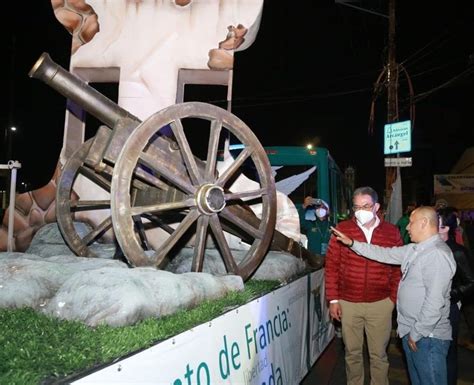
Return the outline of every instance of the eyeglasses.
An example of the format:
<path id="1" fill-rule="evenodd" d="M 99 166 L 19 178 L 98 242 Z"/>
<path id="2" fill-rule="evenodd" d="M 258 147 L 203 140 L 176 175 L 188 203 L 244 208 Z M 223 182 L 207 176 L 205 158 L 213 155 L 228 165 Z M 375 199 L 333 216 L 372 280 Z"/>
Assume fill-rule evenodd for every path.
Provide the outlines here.
<path id="1" fill-rule="evenodd" d="M 366 204 L 362 206 L 358 206 L 356 205 L 352 206 L 352 209 L 354 212 L 360 210 L 364 210 L 368 211 L 372 209 L 374 206 L 374 204 Z"/>

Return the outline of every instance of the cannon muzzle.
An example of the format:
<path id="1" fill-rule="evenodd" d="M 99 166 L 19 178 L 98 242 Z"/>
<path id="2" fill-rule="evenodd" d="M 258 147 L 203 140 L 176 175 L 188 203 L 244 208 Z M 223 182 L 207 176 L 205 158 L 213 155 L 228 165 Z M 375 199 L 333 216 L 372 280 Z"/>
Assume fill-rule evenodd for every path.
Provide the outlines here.
<path id="1" fill-rule="evenodd" d="M 94 116 L 106 125 L 113 128 L 120 119 L 127 118 L 141 122 L 138 118 L 128 112 L 90 86 L 80 78 L 72 74 L 53 61 L 48 53 L 44 52 L 40 57 L 29 72 L 29 77 L 39 79 L 54 89 L 67 98 L 79 105 L 86 111 Z"/>

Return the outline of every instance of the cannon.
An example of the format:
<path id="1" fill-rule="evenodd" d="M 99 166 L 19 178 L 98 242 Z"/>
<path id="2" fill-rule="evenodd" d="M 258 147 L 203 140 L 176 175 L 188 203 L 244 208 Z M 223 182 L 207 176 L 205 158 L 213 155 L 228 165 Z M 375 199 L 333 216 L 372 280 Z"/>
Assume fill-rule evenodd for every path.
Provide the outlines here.
<path id="1" fill-rule="evenodd" d="M 59 228 L 67 244 L 77 256 L 94 257 L 91 245 L 111 229 L 129 265 L 164 267 L 177 250 L 190 245 L 194 248 L 191 271 L 202 271 L 207 247 L 218 249 L 228 273 L 240 275 L 245 281 L 257 269 L 269 249 L 285 251 L 308 261 L 313 268 L 322 267 L 322 259 L 276 230 L 276 194 L 275 185 L 267 155 L 256 137 L 244 122 L 226 110 L 207 103 L 189 102 L 172 105 L 159 111 L 142 121 L 54 62 L 47 53 L 43 53 L 29 72 L 30 77 L 39 79 L 82 108 L 103 123 L 93 137 L 84 142 L 64 164 L 57 183 L 56 202 L 56 215 Z M 111 199 L 83 199 L 74 196 L 74 184 L 79 175 L 106 192 Z M 218 155 L 223 142 L 231 136 L 245 148 L 225 169 L 219 169 Z M 86 234 L 79 233 L 74 224 L 76 212 L 93 212 L 108 212 L 102 221 Z M 243 191 L 235 187 L 239 176 L 252 171 L 254 184 Z M 236 236 L 246 246 L 244 252 L 236 252 L 228 239 Z M 261 214 L 257 217 L 249 207 L 258 204 Z"/>

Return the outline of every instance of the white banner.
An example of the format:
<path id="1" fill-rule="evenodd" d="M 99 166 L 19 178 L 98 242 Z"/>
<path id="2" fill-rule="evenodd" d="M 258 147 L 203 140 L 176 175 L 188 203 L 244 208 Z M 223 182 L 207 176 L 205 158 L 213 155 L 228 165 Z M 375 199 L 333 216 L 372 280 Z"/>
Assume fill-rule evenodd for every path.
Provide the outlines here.
<path id="1" fill-rule="evenodd" d="M 310 275 L 311 283 L 310 292 L 308 297 L 310 302 L 309 305 L 309 321 L 311 326 L 309 342 L 310 360 L 307 372 L 326 348 L 334 336 L 335 332 L 334 325 L 329 316 L 329 311 L 325 297 L 324 273 L 324 269 Z"/>
<path id="2" fill-rule="evenodd" d="M 125 384 L 209 385 L 222 384 L 255 385 L 290 385 L 299 383 L 334 336 L 334 330 L 330 321 L 324 295 L 324 271 L 320 270 L 297 280 L 277 290 L 223 315 L 205 324 L 200 325 L 143 351 L 78 380 L 72 384 Z"/>
<path id="3" fill-rule="evenodd" d="M 474 193 L 474 174 L 447 174 L 443 175 L 434 175 L 434 194 L 449 193 L 459 194 L 466 193 Z"/>

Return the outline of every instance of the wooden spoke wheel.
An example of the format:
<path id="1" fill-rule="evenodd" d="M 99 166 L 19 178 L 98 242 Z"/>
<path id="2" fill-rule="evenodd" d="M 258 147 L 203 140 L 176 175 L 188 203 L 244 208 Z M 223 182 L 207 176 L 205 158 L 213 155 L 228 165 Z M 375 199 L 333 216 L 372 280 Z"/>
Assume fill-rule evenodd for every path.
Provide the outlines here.
<path id="1" fill-rule="evenodd" d="M 74 192 L 74 186 L 77 179 L 80 176 L 86 179 L 86 183 L 91 183 L 102 189 L 106 192 L 110 192 L 111 178 L 111 172 L 108 176 L 106 173 L 100 174 L 85 164 L 84 162 L 92 143 L 92 138 L 83 144 L 68 160 L 63 167 L 58 181 L 56 195 L 56 210 L 57 222 L 61 232 L 67 244 L 76 255 L 87 257 L 95 257 L 94 252 L 90 250 L 89 246 L 94 242 L 99 240 L 112 226 L 110 211 L 105 217 L 100 224 L 86 234 L 80 235 L 74 225 L 77 213 L 81 212 L 87 215 L 94 215 L 94 212 L 105 209 L 110 210 L 110 199 L 92 200 L 77 199 L 77 195 Z"/>
<path id="2" fill-rule="evenodd" d="M 137 127 L 125 143 L 114 167 L 111 189 L 111 215 L 116 238 L 129 262 L 136 266 L 154 265 L 161 268 L 172 252 L 186 244 L 195 247 L 191 271 L 202 271 L 207 248 L 211 246 L 219 251 L 228 273 L 237 274 L 246 279 L 256 270 L 267 252 L 274 232 L 276 216 L 276 191 L 269 161 L 263 148 L 254 134 L 241 120 L 224 109 L 206 103 L 192 102 L 170 106 L 156 113 Z M 150 193 L 155 187 L 162 192 L 153 200 L 153 194 L 148 194 L 144 200 L 134 196 L 131 184 L 138 173 L 144 181 L 150 180 Z M 222 143 L 229 138 L 241 147 L 240 155 L 229 159 L 225 168 L 217 161 Z M 165 235 L 160 245 L 152 246 L 154 240 L 146 234 L 155 226 L 159 227 Z M 229 233 L 241 239 L 246 245 L 243 252 L 232 246 Z M 258 204 L 261 213 L 259 219 L 250 208 Z M 239 183 L 250 174 L 254 182 Z"/>

